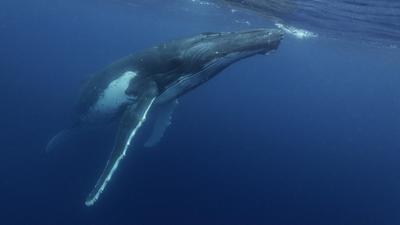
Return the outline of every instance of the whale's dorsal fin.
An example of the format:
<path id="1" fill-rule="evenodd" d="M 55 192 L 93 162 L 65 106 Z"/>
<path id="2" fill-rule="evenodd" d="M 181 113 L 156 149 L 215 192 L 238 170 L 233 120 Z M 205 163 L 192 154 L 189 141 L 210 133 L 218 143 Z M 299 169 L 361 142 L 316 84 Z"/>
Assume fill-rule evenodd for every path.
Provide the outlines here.
<path id="1" fill-rule="evenodd" d="M 157 85 L 152 81 L 147 82 L 145 87 L 140 87 L 144 89 L 139 97 L 138 95 L 137 103 L 129 106 L 125 110 L 120 122 L 120 123 L 116 137 L 114 148 L 111 154 L 104 170 L 92 191 L 87 198 L 85 203 L 87 206 L 91 206 L 96 202 L 100 195 L 104 190 L 106 186 L 111 179 L 120 162 L 124 157 L 135 135 L 145 121 L 146 117 L 156 98 L 158 94 Z"/>
<path id="2" fill-rule="evenodd" d="M 57 150 L 63 146 L 81 135 L 82 133 L 87 132 L 84 128 L 79 125 L 79 123 L 75 123 L 74 125 L 66 129 L 60 131 L 54 136 L 50 139 L 46 147 L 44 152 L 49 153 L 55 150 Z"/>
<path id="3" fill-rule="evenodd" d="M 178 104 L 178 100 L 176 99 L 172 101 L 167 103 L 162 104 L 161 106 L 157 106 L 158 110 L 159 109 L 157 113 L 157 117 L 154 123 L 154 125 L 152 133 L 144 145 L 146 147 L 152 147 L 158 144 L 161 139 L 163 136 L 166 130 L 171 123 L 172 114 Z"/>
<path id="4" fill-rule="evenodd" d="M 70 129 L 64 129 L 51 138 L 47 145 L 45 149 L 45 152 L 48 153 L 52 152 L 54 149 L 58 149 L 59 146 L 61 146 L 75 133 L 74 130 Z"/>

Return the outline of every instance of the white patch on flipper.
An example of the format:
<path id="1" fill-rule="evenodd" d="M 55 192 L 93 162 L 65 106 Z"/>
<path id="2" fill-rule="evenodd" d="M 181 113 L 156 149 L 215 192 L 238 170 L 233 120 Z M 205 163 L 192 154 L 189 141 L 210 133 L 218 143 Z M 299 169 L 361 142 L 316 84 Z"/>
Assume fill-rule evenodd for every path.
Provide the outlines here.
<path id="1" fill-rule="evenodd" d="M 120 161 L 124 158 L 133 138 L 135 135 L 137 131 L 142 125 L 145 120 L 149 110 L 154 102 L 155 98 L 153 98 L 150 102 L 150 103 L 146 109 L 142 117 L 135 128 L 130 134 L 122 152 L 118 157 L 103 183 L 94 196 L 94 197 L 86 201 L 85 204 L 87 206 L 92 206 L 98 199 L 100 195 L 104 190 L 107 185 L 111 179 L 115 171 L 119 165 Z M 108 160 L 107 164 L 111 162 L 109 161 Z"/>
<path id="2" fill-rule="evenodd" d="M 114 113 L 118 110 L 120 106 L 128 101 L 129 97 L 124 93 L 129 86 L 130 82 L 133 78 L 137 76 L 137 73 L 131 71 L 127 71 L 119 77 L 110 83 L 104 91 L 94 106 L 92 110 L 95 112 L 108 113 L 106 114 Z"/>

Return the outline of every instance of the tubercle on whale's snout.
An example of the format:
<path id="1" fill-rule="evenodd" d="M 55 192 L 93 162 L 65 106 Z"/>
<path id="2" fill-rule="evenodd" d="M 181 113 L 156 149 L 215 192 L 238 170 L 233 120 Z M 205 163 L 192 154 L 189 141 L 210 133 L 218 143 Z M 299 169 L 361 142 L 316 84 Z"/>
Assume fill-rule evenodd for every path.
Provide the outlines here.
<path id="1" fill-rule="evenodd" d="M 280 30 L 276 30 L 272 35 L 271 40 L 272 38 L 271 42 L 276 42 L 279 46 L 279 43 L 283 40 L 285 36 L 285 32 L 284 31 L 279 29 Z"/>
<path id="2" fill-rule="evenodd" d="M 259 52 L 261 53 L 259 54 L 268 55 L 277 51 L 284 37 L 284 33 L 277 33 L 278 37 L 274 37 L 273 39 L 268 42 L 268 44 L 267 48 L 263 51 Z"/>

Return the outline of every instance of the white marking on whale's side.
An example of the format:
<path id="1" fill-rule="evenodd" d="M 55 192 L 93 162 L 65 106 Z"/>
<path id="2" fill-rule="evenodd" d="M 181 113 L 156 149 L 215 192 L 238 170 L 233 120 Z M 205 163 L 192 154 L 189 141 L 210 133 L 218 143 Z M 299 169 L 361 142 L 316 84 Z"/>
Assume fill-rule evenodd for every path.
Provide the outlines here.
<path id="1" fill-rule="evenodd" d="M 111 114 L 116 112 L 122 104 L 126 103 L 130 98 L 124 93 L 129 86 L 130 81 L 137 76 L 137 73 L 132 71 L 127 71 L 119 77 L 110 83 L 99 98 L 95 105 L 94 105 L 92 109 L 94 112 L 98 112 L 102 113 Z"/>

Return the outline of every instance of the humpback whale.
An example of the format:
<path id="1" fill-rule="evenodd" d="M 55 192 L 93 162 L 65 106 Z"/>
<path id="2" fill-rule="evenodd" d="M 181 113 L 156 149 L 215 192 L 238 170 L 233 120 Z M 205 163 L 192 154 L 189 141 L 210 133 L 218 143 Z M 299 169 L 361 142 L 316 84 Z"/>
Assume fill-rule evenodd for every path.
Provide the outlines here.
<path id="1" fill-rule="evenodd" d="M 103 171 L 93 189 L 88 196 L 85 202 L 87 206 L 93 205 L 107 186 L 121 161 L 125 156 L 131 145 L 137 132 L 145 122 L 150 110 L 156 107 L 161 109 L 155 123 L 156 126 L 151 136 L 145 145 L 150 146 L 156 144 L 169 124 L 169 119 L 177 103 L 177 99 L 184 94 L 212 78 L 233 63 L 245 58 L 259 54 L 266 54 L 277 49 L 283 37 L 283 31 L 276 29 L 255 29 L 250 30 L 231 32 L 213 32 L 203 33 L 192 37 L 170 41 L 128 56 L 116 61 L 90 77 L 83 86 L 77 104 L 75 126 L 100 123 L 107 121 L 119 121 L 113 149 Z M 69 132 L 64 130 L 54 137 L 59 140 L 61 134 Z M 53 140 L 49 142 L 58 142 Z"/>

